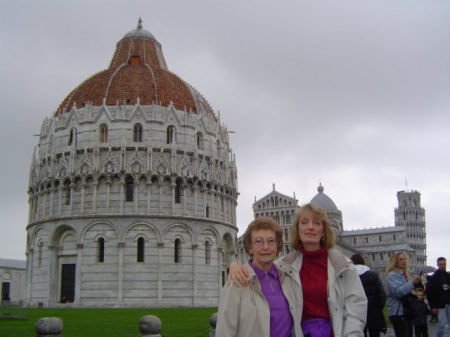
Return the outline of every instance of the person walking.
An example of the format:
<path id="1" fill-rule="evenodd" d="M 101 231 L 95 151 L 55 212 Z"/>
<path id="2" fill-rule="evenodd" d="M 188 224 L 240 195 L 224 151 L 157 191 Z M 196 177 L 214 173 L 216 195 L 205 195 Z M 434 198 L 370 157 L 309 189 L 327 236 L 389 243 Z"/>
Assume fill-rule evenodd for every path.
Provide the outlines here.
<path id="1" fill-rule="evenodd" d="M 450 325 L 450 273 L 446 271 L 446 258 L 440 256 L 437 260 L 437 265 L 438 269 L 432 274 L 427 283 L 426 292 L 427 297 L 432 313 L 437 313 L 438 319 L 438 325 L 436 329 L 436 337 L 443 337 L 446 323 Z M 448 336 L 450 337 L 450 327 Z"/>
<path id="2" fill-rule="evenodd" d="M 387 292 L 387 306 L 389 319 L 393 326 L 396 337 L 413 337 L 413 329 L 412 318 L 405 311 L 403 304 L 404 299 L 415 289 L 415 286 L 421 283 L 421 276 L 416 276 L 411 280 L 409 280 L 407 275 L 408 271 L 408 266 L 405 253 L 401 252 L 396 253 L 391 255 L 386 271 L 387 274 L 385 279 Z"/>
<path id="3" fill-rule="evenodd" d="M 379 337 L 381 332 L 386 333 L 386 324 L 383 312 L 383 309 L 386 303 L 386 293 L 378 273 L 370 270 L 361 254 L 358 253 L 351 256 L 351 259 L 357 272 L 358 272 L 360 278 L 368 301 L 367 322 L 364 331 L 364 337 Z"/>

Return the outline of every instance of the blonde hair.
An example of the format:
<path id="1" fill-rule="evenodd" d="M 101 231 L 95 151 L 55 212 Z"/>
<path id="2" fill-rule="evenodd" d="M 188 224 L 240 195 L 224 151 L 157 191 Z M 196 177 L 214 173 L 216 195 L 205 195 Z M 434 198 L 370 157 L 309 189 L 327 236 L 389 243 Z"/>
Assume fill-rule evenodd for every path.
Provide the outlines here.
<path id="1" fill-rule="evenodd" d="M 320 246 L 328 249 L 334 247 L 335 243 L 335 234 L 330 221 L 325 210 L 317 205 L 309 203 L 310 204 L 303 205 L 298 211 L 296 215 L 295 220 L 291 228 L 291 247 L 297 251 L 302 245 L 298 230 L 298 226 L 300 222 L 301 217 L 307 212 L 311 212 L 316 218 L 322 222 L 323 227 L 324 231 L 324 235 L 323 240 L 320 241 Z"/>
<path id="2" fill-rule="evenodd" d="M 407 254 L 406 254 L 403 252 L 397 252 L 391 255 L 385 272 L 386 274 L 392 271 L 399 269 L 397 265 L 397 261 L 399 256 L 402 255 L 405 257 L 406 265 L 406 266 L 404 271 L 407 275 L 409 271 L 408 265 L 408 261 Z"/>

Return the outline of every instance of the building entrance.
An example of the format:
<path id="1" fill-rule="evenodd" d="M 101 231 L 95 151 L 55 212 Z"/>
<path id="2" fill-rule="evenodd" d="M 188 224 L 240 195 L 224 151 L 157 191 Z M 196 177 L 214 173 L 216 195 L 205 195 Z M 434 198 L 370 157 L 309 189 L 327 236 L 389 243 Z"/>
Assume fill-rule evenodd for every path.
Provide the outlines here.
<path id="1" fill-rule="evenodd" d="M 10 283 L 8 282 L 2 282 L 1 297 L 1 301 L 10 301 Z"/>
<path id="2" fill-rule="evenodd" d="M 75 294 L 75 278 L 76 264 L 61 264 L 61 292 L 60 301 L 63 303 L 74 302 Z"/>

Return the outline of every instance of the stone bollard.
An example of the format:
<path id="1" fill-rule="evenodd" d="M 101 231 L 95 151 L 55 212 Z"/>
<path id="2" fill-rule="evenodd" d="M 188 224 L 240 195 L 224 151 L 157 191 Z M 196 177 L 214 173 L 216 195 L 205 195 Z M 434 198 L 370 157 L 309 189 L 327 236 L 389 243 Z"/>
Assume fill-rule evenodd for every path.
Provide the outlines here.
<path id="1" fill-rule="evenodd" d="M 214 313 L 210 316 L 209 322 L 211 326 L 211 329 L 209 330 L 208 337 L 215 337 L 215 331 L 217 322 L 217 318 L 218 312 Z"/>
<path id="2" fill-rule="evenodd" d="M 160 333 L 161 327 L 161 321 L 157 316 L 151 315 L 145 315 L 140 319 L 139 324 L 139 329 L 141 333 L 138 337 L 163 337 L 158 333 Z"/>
<path id="3" fill-rule="evenodd" d="M 36 336 L 39 337 L 60 337 L 60 333 L 62 332 L 63 328 L 63 322 L 60 318 L 56 317 L 49 317 L 45 318 L 40 318 L 35 324 L 35 330 L 37 334 Z"/>

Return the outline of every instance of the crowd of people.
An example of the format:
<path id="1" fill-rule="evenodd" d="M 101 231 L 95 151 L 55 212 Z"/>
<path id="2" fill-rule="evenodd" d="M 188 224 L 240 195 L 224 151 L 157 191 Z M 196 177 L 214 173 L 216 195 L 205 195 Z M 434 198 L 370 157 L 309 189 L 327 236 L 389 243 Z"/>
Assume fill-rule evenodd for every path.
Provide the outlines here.
<path id="1" fill-rule="evenodd" d="M 360 254 L 355 254 L 349 259 L 335 248 L 335 235 L 325 210 L 315 204 L 306 204 L 299 209 L 291 229 L 291 252 L 281 258 L 277 257 L 283 246 L 283 237 L 280 225 L 270 217 L 259 217 L 250 223 L 243 237 L 243 246 L 251 258 L 243 265 L 236 261 L 229 265 L 228 280 L 221 292 L 215 337 L 379 337 L 388 330 L 383 310 L 387 306 L 387 316 L 397 337 L 428 337 L 428 316 L 437 320 L 436 337 L 444 337 L 445 326 L 450 323 L 450 273 L 446 271 L 446 258 L 440 257 L 437 261 L 437 270 L 426 278 L 425 288 L 420 275 L 409 276 L 407 256 L 403 251 L 391 255 L 384 277 L 384 284 L 376 272 L 371 271 Z"/>

